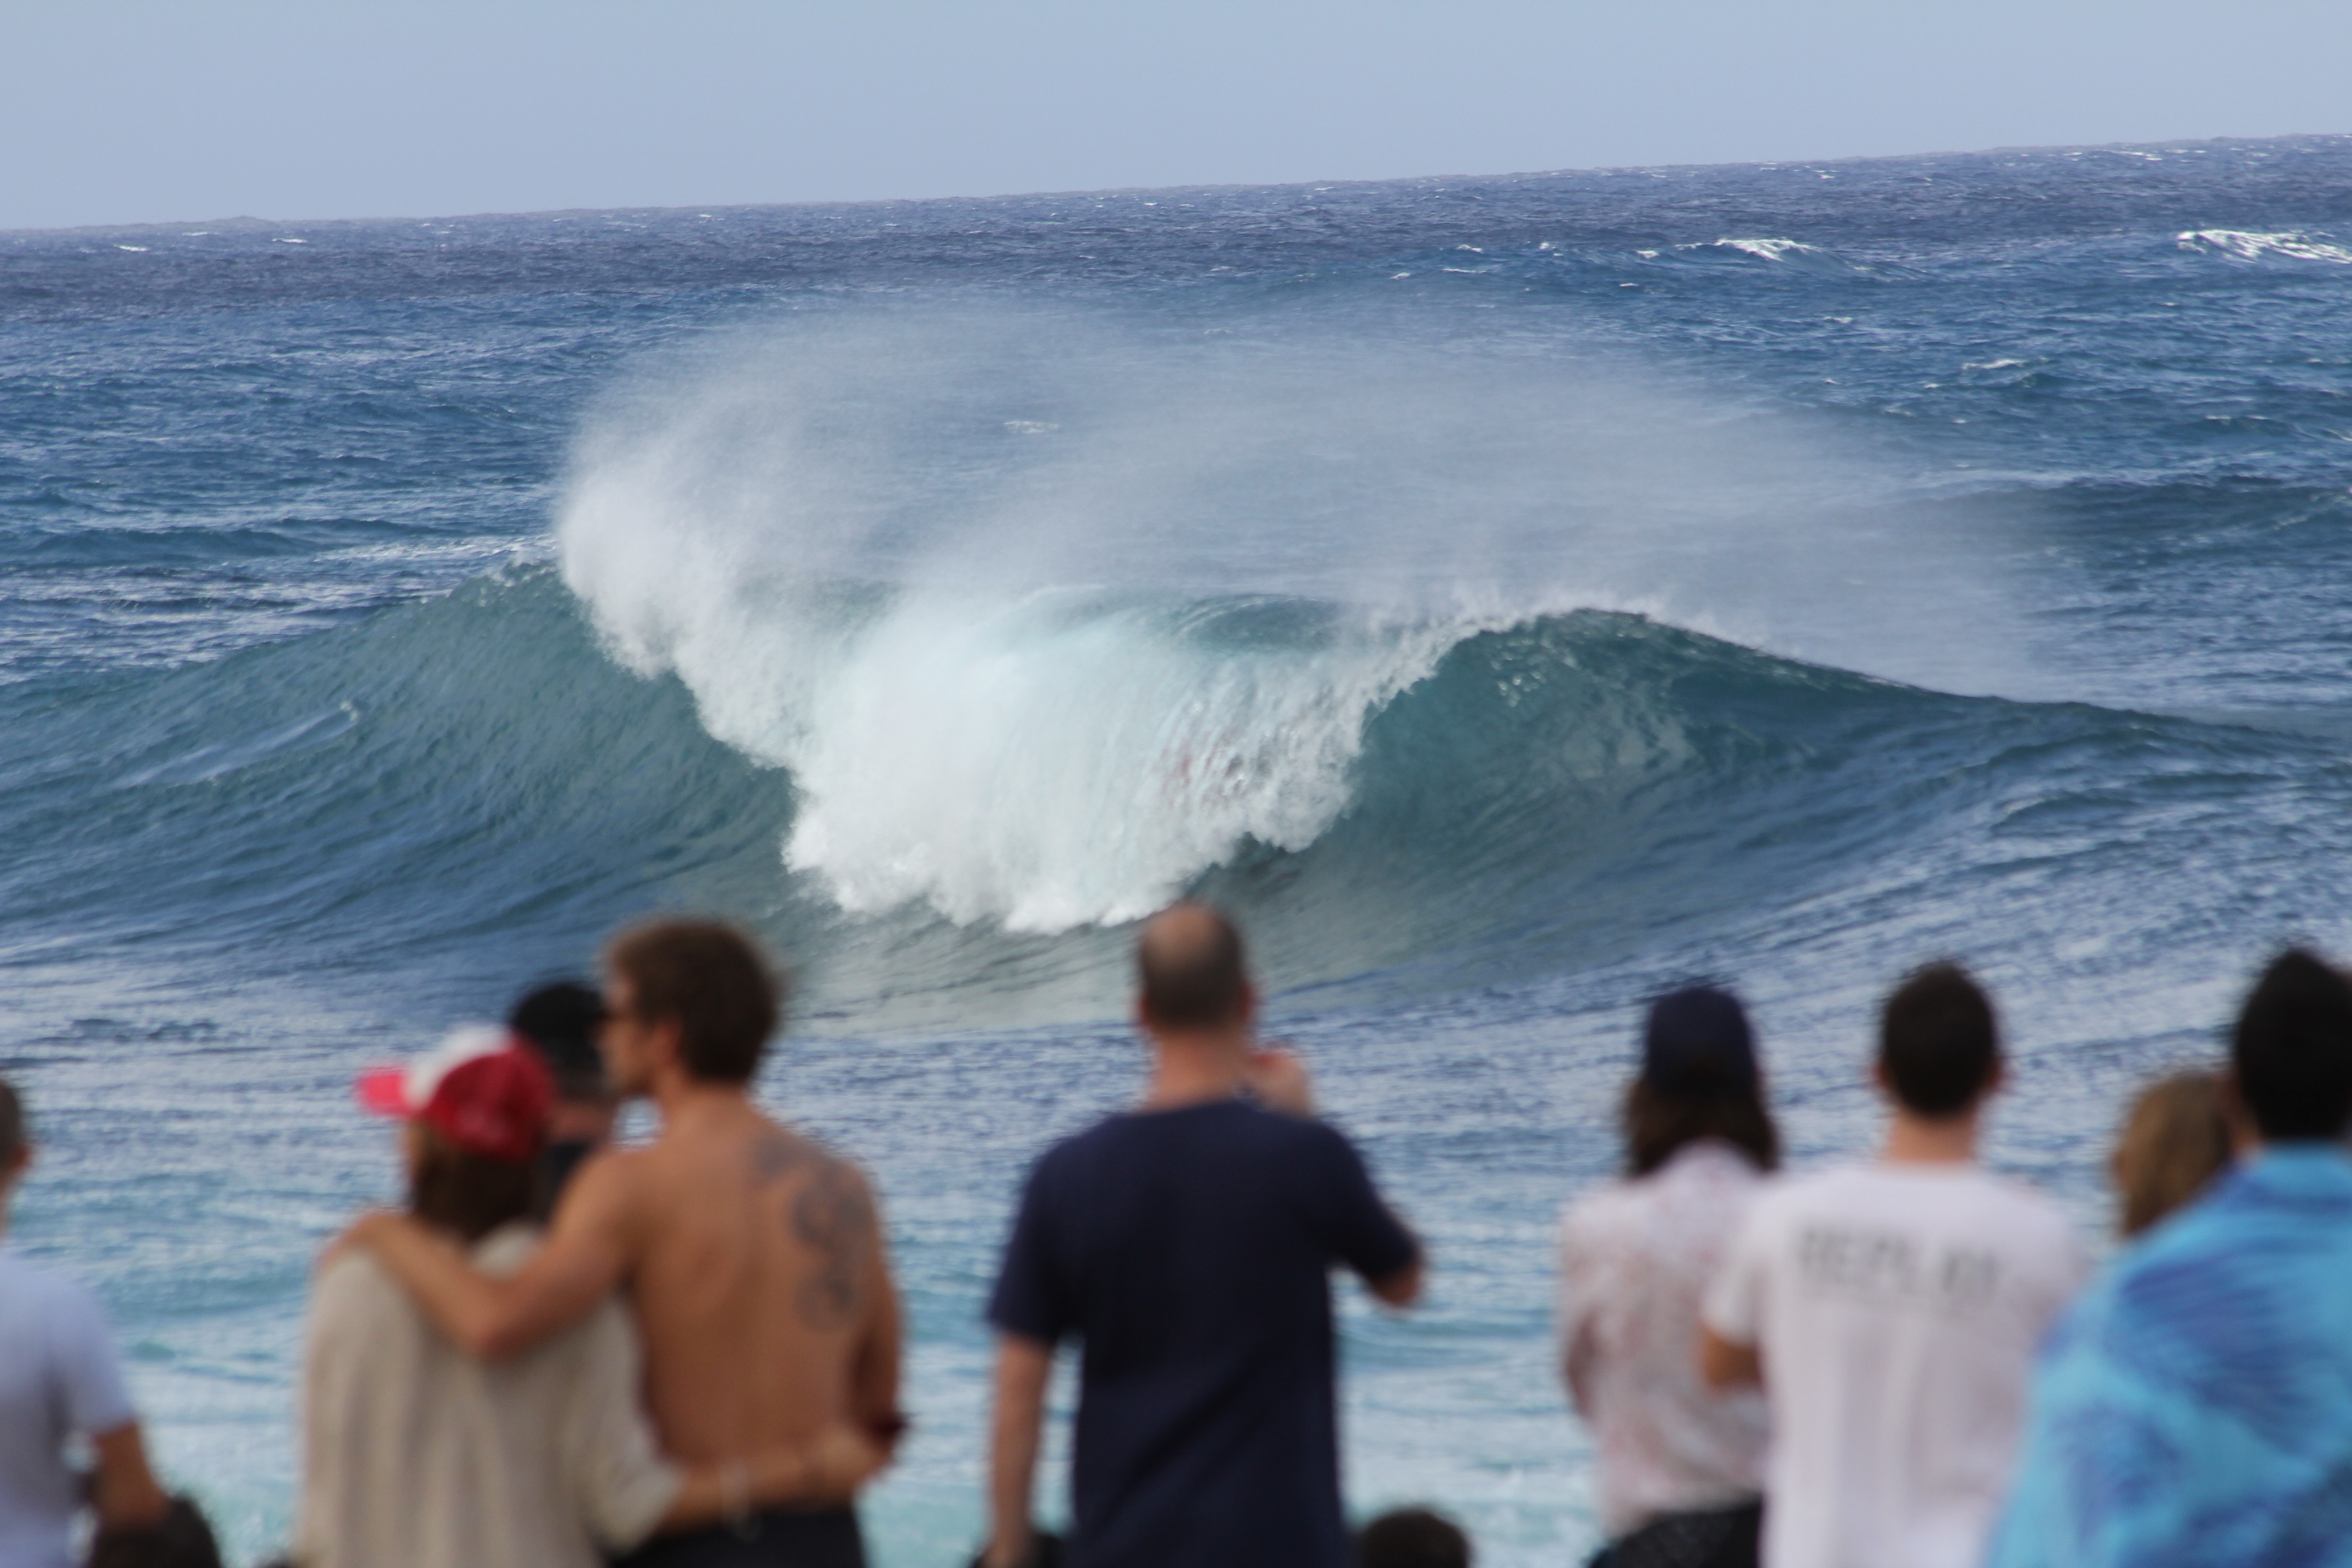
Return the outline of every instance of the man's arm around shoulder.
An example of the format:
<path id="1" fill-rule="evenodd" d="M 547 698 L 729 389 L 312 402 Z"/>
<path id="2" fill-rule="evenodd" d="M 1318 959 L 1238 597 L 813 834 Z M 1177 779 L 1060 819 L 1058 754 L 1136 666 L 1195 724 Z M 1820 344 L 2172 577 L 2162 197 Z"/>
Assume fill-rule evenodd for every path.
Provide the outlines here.
<path id="1" fill-rule="evenodd" d="M 476 1270 L 459 1246 L 410 1216 L 383 1212 L 362 1216 L 336 1247 L 365 1247 L 408 1292 L 439 1331 L 470 1355 L 496 1360 L 520 1352 L 577 1323 L 620 1285 L 629 1268 L 630 1153 L 607 1153 L 584 1163 L 567 1188 L 550 1236 L 539 1251 L 513 1276 L 499 1278 Z"/>

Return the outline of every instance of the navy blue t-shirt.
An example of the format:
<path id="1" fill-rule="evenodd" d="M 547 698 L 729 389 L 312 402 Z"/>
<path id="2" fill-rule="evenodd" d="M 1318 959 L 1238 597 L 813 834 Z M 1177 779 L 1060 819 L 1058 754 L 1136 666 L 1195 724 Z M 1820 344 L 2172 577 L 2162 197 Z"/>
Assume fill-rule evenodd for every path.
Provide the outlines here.
<path id="1" fill-rule="evenodd" d="M 1339 1489 L 1329 1268 L 1339 1263 L 1373 1280 L 1396 1274 L 1417 1258 L 1416 1243 L 1377 1195 L 1357 1151 L 1331 1127 L 1230 1100 L 1116 1116 L 1050 1150 L 1033 1168 L 988 1313 L 996 1329 L 1050 1345 L 1071 1334 L 1082 1341 L 1082 1376 L 1074 1453 L 1072 1560 L 1076 1568 L 1206 1567 L 1342 1568 L 1351 1560 Z"/>

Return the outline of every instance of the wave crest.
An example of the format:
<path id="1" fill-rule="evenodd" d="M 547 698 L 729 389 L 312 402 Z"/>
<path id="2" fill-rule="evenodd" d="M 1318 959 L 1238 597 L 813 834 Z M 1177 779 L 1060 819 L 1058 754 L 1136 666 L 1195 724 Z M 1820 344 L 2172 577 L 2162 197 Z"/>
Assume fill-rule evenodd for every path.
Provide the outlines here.
<path id="1" fill-rule="evenodd" d="M 676 674 L 711 735 L 793 779 L 795 816 L 782 854 L 853 915 L 921 904 L 952 920 L 1042 932 L 1136 917 L 1250 847 L 1300 850 L 1331 829 L 1353 800 L 1367 724 L 1468 637 L 1580 607 L 1648 614 L 1768 650 L 1967 689 L 2013 658 L 1968 531 L 1906 528 L 1885 475 L 1834 457 L 1751 411 L 1707 405 L 1591 360 L 1422 353 L 1266 330 L 1265 342 L 1121 333 L 1098 321 L 1017 317 L 972 322 L 928 316 L 796 325 L 625 388 L 582 435 L 556 530 L 562 575 L 618 659 L 642 675 Z"/>
<path id="2" fill-rule="evenodd" d="M 2223 256 L 2254 263 L 2268 258 L 2352 264 L 2352 249 L 2301 231 L 2263 232 L 2208 229 L 2180 232 L 2175 238 L 2179 250 Z"/>

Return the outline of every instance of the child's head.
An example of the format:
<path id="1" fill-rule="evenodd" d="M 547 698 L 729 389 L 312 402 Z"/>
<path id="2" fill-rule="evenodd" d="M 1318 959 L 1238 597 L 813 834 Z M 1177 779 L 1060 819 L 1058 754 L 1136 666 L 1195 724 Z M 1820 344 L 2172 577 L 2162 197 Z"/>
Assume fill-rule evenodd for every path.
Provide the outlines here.
<path id="1" fill-rule="evenodd" d="M 2120 1196 L 2120 1230 L 2126 1237 L 2135 1237 L 2194 1199 L 2231 1161 L 2230 1130 L 2221 1108 L 2215 1074 L 2202 1070 L 2174 1073 L 2143 1089 L 2126 1116 L 2112 1160 L 2111 1171 Z"/>
<path id="2" fill-rule="evenodd" d="M 1473 1560 L 1470 1542 L 1462 1530 L 1444 1516 L 1425 1508 L 1408 1508 L 1386 1513 L 1365 1525 L 1357 1537 L 1358 1568 L 1469 1568 Z"/>

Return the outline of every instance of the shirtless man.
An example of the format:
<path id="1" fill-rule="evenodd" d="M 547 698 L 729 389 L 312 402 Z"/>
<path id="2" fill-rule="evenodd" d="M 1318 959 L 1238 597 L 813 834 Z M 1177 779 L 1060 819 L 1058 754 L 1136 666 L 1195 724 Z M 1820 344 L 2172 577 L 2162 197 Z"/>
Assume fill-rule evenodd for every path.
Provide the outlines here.
<path id="1" fill-rule="evenodd" d="M 753 1451 L 812 1440 L 837 1421 L 894 1437 L 902 1332 L 877 1206 L 864 1173 L 808 1139 L 772 1123 L 753 1106 L 748 1089 L 780 1015 L 779 988 L 754 948 L 730 927 L 667 921 L 625 931 L 607 949 L 604 1049 L 616 1091 L 652 1099 L 662 1115 L 661 1135 L 650 1146 L 602 1153 L 583 1165 L 567 1189 L 544 1247 L 520 1272 L 501 1279 L 474 1271 L 456 1247 L 404 1216 L 377 1213 L 362 1221 L 347 1240 L 372 1248 L 453 1343 L 491 1360 L 537 1343 L 583 1318 L 616 1289 L 626 1290 L 645 1344 L 648 1408 L 665 1450 L 685 1464 L 740 1465 Z M 656 1538 L 624 1562 L 627 1568 L 752 1568 L 753 1564 L 862 1565 L 864 1548 L 851 1499 L 824 1511 L 740 1510 L 725 1527 Z"/>

